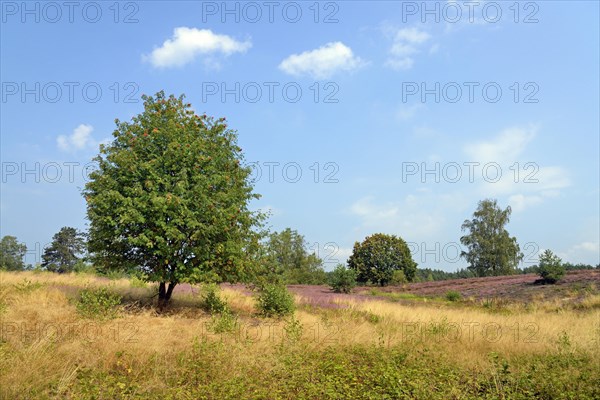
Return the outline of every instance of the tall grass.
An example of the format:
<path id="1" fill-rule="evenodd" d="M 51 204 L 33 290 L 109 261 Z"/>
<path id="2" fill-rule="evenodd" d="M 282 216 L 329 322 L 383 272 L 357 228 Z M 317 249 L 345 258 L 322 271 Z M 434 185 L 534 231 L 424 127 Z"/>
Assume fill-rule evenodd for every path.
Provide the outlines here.
<path id="1" fill-rule="evenodd" d="M 436 302 L 407 304 L 381 300 L 357 301 L 340 297 L 338 309 L 298 307 L 293 317 L 286 319 L 257 318 L 254 298 L 235 290 L 223 287 L 221 294 L 238 318 L 233 329 L 214 330 L 214 317 L 201 309 L 201 296 L 176 294 L 172 313 L 158 314 L 151 306 L 120 313 L 118 318 L 109 320 L 90 320 L 79 316 L 75 299 L 83 288 L 110 286 L 111 290 L 132 302 L 144 296 L 126 280 L 106 281 L 89 276 L 22 273 L 0 273 L 1 332 L 0 343 L 0 398 L 104 399 L 181 398 L 435 398 L 598 398 L 600 319 L 598 296 L 589 295 L 575 310 L 543 306 L 533 308 L 516 307 L 505 313 L 494 313 L 479 305 Z"/>

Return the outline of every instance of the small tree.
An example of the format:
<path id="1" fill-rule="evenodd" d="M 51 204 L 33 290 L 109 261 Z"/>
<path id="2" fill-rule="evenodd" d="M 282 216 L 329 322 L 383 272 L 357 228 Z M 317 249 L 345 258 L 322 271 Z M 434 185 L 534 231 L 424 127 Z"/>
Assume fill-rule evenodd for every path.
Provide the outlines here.
<path id="1" fill-rule="evenodd" d="M 42 267 L 49 271 L 61 273 L 70 272 L 74 271 L 75 267 L 81 259 L 79 256 L 85 251 L 85 244 L 84 235 L 76 229 L 71 227 L 62 227 L 60 231 L 53 236 L 52 242 L 48 248 L 46 248 L 42 257 Z"/>
<path id="2" fill-rule="evenodd" d="M 356 286 L 356 274 L 355 270 L 347 268 L 342 264 L 338 264 L 334 270 L 330 273 L 329 280 L 329 284 L 332 290 L 337 293 L 350 293 L 352 289 Z"/>
<path id="3" fill-rule="evenodd" d="M 506 275 L 514 273 L 523 256 L 515 237 L 511 237 L 504 227 L 510 221 L 511 209 L 509 205 L 505 210 L 499 208 L 496 200 L 487 199 L 479 202 L 478 207 L 471 220 L 465 220 L 462 226 L 463 231 L 468 231 L 467 235 L 461 237 L 460 242 L 467 247 L 468 251 L 462 251 L 461 255 L 470 264 L 468 268 L 478 276 L 489 276 Z"/>
<path id="4" fill-rule="evenodd" d="M 562 261 L 558 256 L 554 255 L 552 251 L 547 248 L 539 257 L 539 265 L 538 270 L 540 275 L 545 283 L 553 284 L 557 282 L 564 276 L 566 271 L 562 263 Z"/>
<path id="5" fill-rule="evenodd" d="M 2 238 L 0 242 L 0 270 L 16 271 L 25 269 L 24 259 L 27 249 L 26 245 L 18 242 L 16 237 L 7 235 Z"/>
<path id="6" fill-rule="evenodd" d="M 165 96 L 162 91 L 153 96 L 144 96 L 144 111 L 129 122 L 116 121 L 113 142 L 100 146 L 100 155 L 95 159 L 99 168 L 92 173 L 83 193 L 87 202 L 87 216 L 90 221 L 89 248 L 94 264 L 101 270 L 138 270 L 146 281 L 159 282 L 158 295 L 160 308 L 167 306 L 176 285 L 181 282 L 195 283 L 249 280 L 254 274 L 254 258 L 260 237 L 254 228 L 260 226 L 264 214 L 248 210 L 249 202 L 260 197 L 253 193 L 250 167 L 244 167 L 242 150 L 237 144 L 237 132 L 228 129 L 224 118 L 215 120 L 205 115 L 197 115 L 188 103 L 183 102 L 184 97 Z"/>
<path id="7" fill-rule="evenodd" d="M 409 249 L 405 241 L 401 238 L 394 235 L 388 235 L 379 233 L 368 237 L 362 243 L 356 242 L 353 249 L 353 252 L 348 261 L 348 266 L 357 272 L 357 280 L 364 283 L 369 282 L 383 286 L 389 283 L 392 279 L 395 270 L 402 270 L 408 281 L 412 281 L 416 273 L 417 265 L 413 260 Z"/>

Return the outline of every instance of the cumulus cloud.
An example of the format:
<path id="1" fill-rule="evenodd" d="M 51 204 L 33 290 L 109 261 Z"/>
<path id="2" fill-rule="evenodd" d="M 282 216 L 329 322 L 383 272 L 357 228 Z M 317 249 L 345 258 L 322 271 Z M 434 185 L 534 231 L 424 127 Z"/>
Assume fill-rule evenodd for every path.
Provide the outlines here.
<path id="1" fill-rule="evenodd" d="M 219 65 L 214 56 L 219 55 L 228 56 L 235 53 L 244 53 L 253 46 L 249 40 L 243 41 L 238 41 L 229 36 L 221 34 L 217 34 L 208 29 L 202 29 L 183 27 L 176 27 L 174 31 L 172 38 L 166 40 L 161 46 L 154 49 L 149 55 L 145 55 L 143 59 L 150 62 L 154 67 L 159 68 L 181 67 L 193 61 L 197 56 L 201 55 L 205 56 L 205 63 L 212 65 Z"/>
<path id="2" fill-rule="evenodd" d="M 389 56 L 385 64 L 387 66 L 396 70 L 406 70 L 412 68 L 414 64 L 414 55 L 420 52 L 420 47 L 432 37 L 426 32 L 413 27 L 414 28 L 404 28 L 400 29 L 395 32 L 392 45 L 389 51 Z M 436 47 L 434 51 L 438 51 Z"/>
<path id="3" fill-rule="evenodd" d="M 81 124 L 77 127 L 76 127 L 70 135 L 59 135 L 57 138 L 57 144 L 59 149 L 63 151 L 72 152 L 96 146 L 98 143 L 92 138 L 91 134 L 94 129 L 91 125 Z"/>
<path id="4" fill-rule="evenodd" d="M 354 55 L 351 48 L 340 42 L 330 42 L 316 49 L 297 54 L 293 54 L 284 59 L 279 65 L 279 69 L 288 74 L 294 76 L 309 76 L 315 79 L 325 79 L 330 77 L 340 71 L 351 71 L 359 68 L 364 65 L 364 61 Z"/>

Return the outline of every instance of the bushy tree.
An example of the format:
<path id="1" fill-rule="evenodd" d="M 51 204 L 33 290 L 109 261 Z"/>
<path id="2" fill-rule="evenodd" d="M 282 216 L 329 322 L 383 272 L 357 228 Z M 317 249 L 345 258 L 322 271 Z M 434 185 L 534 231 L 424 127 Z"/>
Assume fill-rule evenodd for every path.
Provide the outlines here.
<path id="1" fill-rule="evenodd" d="M 546 249 L 539 257 L 539 262 L 538 271 L 544 282 L 553 284 L 557 282 L 565 275 L 566 271 L 562 263 L 562 260 L 557 256 L 550 250 Z"/>
<path id="2" fill-rule="evenodd" d="M 356 242 L 353 249 L 353 252 L 348 261 L 349 268 L 354 269 L 357 273 L 357 282 L 378 284 L 383 286 L 389 283 L 392 279 L 395 270 L 402 270 L 407 280 L 412 281 L 415 275 L 417 265 L 413 260 L 409 249 L 405 241 L 401 238 L 394 235 L 388 235 L 379 233 L 368 237 L 361 243 Z"/>
<path id="3" fill-rule="evenodd" d="M 337 293 L 350 293 L 352 289 L 356 286 L 356 271 L 350 268 L 346 268 L 343 264 L 339 264 L 329 275 L 329 284 L 332 290 Z"/>
<path id="4" fill-rule="evenodd" d="M 18 242 L 16 236 L 3 236 L 0 242 L 0 270 L 16 271 L 25 269 L 24 259 L 27 249 L 26 245 Z"/>
<path id="5" fill-rule="evenodd" d="M 224 118 L 216 120 L 205 115 L 197 115 L 183 97 L 166 97 L 162 91 L 153 96 L 144 96 L 144 111 L 129 122 L 116 121 L 113 143 L 101 146 L 100 155 L 95 159 L 99 168 L 92 173 L 83 193 L 87 202 L 87 214 L 90 221 L 89 248 L 97 268 L 139 270 L 147 281 L 159 282 L 159 305 L 163 306 L 167 304 L 176 285 L 181 282 L 230 281 L 248 280 L 253 274 L 252 254 L 256 251 L 260 239 L 255 228 L 260 226 L 264 214 L 248 210 L 249 201 L 260 197 L 253 193 L 250 168 L 243 166 L 243 151 L 237 144 L 237 133 L 228 129 Z"/>
<path id="6" fill-rule="evenodd" d="M 297 231 L 287 227 L 284 231 L 271 233 L 265 244 L 265 255 L 267 267 L 269 272 L 279 275 L 283 283 L 288 284 L 322 284 L 326 282 L 326 274 L 322 267 L 322 260 L 315 254 L 308 251 L 304 236 L 300 235 Z"/>
<path id="7" fill-rule="evenodd" d="M 76 265 L 81 259 L 80 255 L 84 252 L 86 244 L 85 243 L 84 235 L 76 229 L 71 227 L 62 227 L 59 232 L 54 235 L 50 246 L 46 248 L 42 257 L 42 267 L 49 271 L 61 273 L 70 272 L 74 271 Z"/>
<path id="8" fill-rule="evenodd" d="M 462 251 L 461 255 L 469 264 L 469 268 L 478 276 L 489 276 L 506 275 L 515 273 L 517 267 L 523 256 L 515 237 L 511 237 L 504 227 L 510 221 L 511 209 L 509 205 L 504 211 L 498 205 L 496 200 L 487 199 L 479 202 L 471 220 L 465 220 L 462 226 L 462 231 L 468 231 L 468 234 L 461 237 L 461 243 L 467 247 L 467 251 Z"/>

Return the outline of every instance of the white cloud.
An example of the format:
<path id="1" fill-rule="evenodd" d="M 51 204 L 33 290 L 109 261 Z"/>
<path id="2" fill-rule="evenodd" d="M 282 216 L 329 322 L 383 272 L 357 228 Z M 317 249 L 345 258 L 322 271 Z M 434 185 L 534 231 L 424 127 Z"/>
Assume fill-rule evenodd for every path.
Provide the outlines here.
<path id="1" fill-rule="evenodd" d="M 401 121 L 405 121 L 410 119 L 416 114 L 418 110 L 424 107 L 424 105 L 420 103 L 417 103 L 409 106 L 403 105 L 399 107 L 396 113 L 396 117 Z"/>
<path id="2" fill-rule="evenodd" d="M 366 63 L 358 57 L 354 55 L 352 49 L 340 42 L 331 42 L 314 50 L 306 51 L 300 54 L 293 54 L 289 56 L 280 63 L 279 69 L 288 74 L 294 76 L 309 76 L 315 79 L 323 79 L 328 78 L 339 71 L 351 71 L 359 68 Z"/>
<path id="3" fill-rule="evenodd" d="M 358 200 L 351 205 L 348 211 L 361 219 L 361 226 L 360 230 L 366 232 L 380 232 L 399 235 L 406 240 L 414 240 L 418 238 L 428 237 L 438 231 L 443 226 L 444 218 L 440 215 L 435 215 L 426 213 L 422 211 L 422 204 L 416 196 L 412 195 L 408 195 L 403 201 L 393 202 L 389 202 L 382 204 L 375 204 L 373 197 L 365 197 Z"/>
<path id="4" fill-rule="evenodd" d="M 92 138 L 91 134 L 94 128 L 90 125 L 85 124 L 81 124 L 74 129 L 71 135 L 59 135 L 57 138 L 57 144 L 60 150 L 70 152 L 76 151 L 96 146 L 98 143 Z"/>
<path id="5" fill-rule="evenodd" d="M 162 46 L 154 49 L 151 54 L 143 56 L 148 61 L 155 67 L 159 68 L 180 67 L 193 61 L 198 55 L 202 55 L 206 56 L 205 63 L 210 66 L 218 66 L 218 62 L 213 56 L 217 54 L 228 56 L 234 53 L 243 53 L 253 46 L 249 40 L 242 42 L 238 41 L 227 35 L 213 33 L 210 29 L 202 29 L 183 27 L 176 27 L 174 31 L 172 38 L 165 41 Z"/>
<path id="6" fill-rule="evenodd" d="M 542 197 L 537 195 L 531 195 L 515 194 L 517 195 L 512 195 L 508 198 L 508 202 L 514 212 L 519 212 L 524 210 L 528 207 L 539 204 L 543 201 Z"/>
<path id="7" fill-rule="evenodd" d="M 591 242 L 587 241 L 581 243 L 574 246 L 572 247 L 576 250 L 581 250 L 589 252 L 599 252 L 600 250 L 600 246 L 598 242 Z"/>
<path id="8" fill-rule="evenodd" d="M 396 70 L 406 70 L 412 68 L 414 64 L 414 55 L 420 52 L 419 47 L 429 40 L 431 36 L 426 32 L 413 27 L 414 28 L 404 28 L 397 30 L 394 36 L 392 45 L 389 51 L 389 56 L 385 64 L 387 66 Z"/>
<path id="9" fill-rule="evenodd" d="M 500 164 L 516 162 L 518 156 L 521 155 L 527 145 L 534 137 L 537 131 L 537 127 L 531 126 L 527 128 L 516 127 L 507 129 L 502 132 L 496 137 L 490 140 L 467 144 L 463 149 L 465 153 L 471 157 L 471 161 L 477 161 L 482 163 L 495 162 Z"/>

